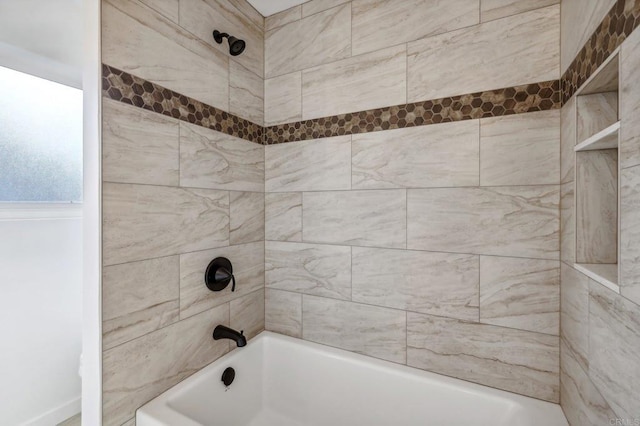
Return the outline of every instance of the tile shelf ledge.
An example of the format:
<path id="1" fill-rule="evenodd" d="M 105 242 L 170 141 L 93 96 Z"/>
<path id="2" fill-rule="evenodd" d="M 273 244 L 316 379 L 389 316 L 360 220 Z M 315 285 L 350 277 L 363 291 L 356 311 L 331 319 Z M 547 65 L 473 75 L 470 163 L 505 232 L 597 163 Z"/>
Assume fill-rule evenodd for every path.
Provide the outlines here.
<path id="1" fill-rule="evenodd" d="M 575 269 L 583 273 L 593 280 L 615 292 L 620 294 L 620 288 L 618 284 L 618 264 L 587 264 L 575 263 L 574 265 Z"/>
<path id="2" fill-rule="evenodd" d="M 618 146 L 618 136 L 620 128 L 620 120 L 611 125 L 592 136 L 575 146 L 575 152 L 584 151 L 606 149 L 616 149 Z"/>

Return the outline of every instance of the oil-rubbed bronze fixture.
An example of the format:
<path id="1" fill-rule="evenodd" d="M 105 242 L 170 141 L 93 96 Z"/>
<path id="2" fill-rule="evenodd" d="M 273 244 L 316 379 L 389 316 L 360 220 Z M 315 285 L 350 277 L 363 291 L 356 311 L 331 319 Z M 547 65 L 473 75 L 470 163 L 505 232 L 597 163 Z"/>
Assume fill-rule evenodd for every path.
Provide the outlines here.
<path id="1" fill-rule="evenodd" d="M 233 268 L 231 263 L 227 258 L 219 257 L 211 261 L 208 266 L 205 273 L 205 283 L 208 289 L 212 291 L 222 291 L 228 286 L 229 282 L 233 283 L 232 288 L 232 292 L 235 291 L 236 282 L 233 273 Z"/>
<path id="2" fill-rule="evenodd" d="M 245 50 L 246 44 L 244 40 L 236 38 L 237 37 L 232 36 L 227 33 L 223 33 L 217 30 L 213 30 L 213 36 L 214 40 L 219 44 L 223 43 L 223 38 L 227 37 L 229 45 L 229 51 L 230 55 L 234 56 L 238 56 Z"/>

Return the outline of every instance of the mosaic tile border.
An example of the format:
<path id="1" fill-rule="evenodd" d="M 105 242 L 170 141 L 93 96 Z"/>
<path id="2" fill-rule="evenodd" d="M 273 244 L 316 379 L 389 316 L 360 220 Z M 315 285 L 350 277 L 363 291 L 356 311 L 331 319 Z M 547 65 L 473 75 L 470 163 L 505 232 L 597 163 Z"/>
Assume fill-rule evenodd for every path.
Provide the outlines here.
<path id="1" fill-rule="evenodd" d="M 622 43 L 640 24 L 640 0 L 618 0 L 608 13 L 578 54 L 561 78 L 562 92 L 562 100 L 565 104 L 597 69 Z"/>

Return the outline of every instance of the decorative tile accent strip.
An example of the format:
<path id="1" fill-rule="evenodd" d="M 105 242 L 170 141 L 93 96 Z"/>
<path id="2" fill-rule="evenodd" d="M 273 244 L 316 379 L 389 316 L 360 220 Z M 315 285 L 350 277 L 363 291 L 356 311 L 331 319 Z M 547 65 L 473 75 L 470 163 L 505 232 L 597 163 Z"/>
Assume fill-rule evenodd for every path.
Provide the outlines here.
<path id="1" fill-rule="evenodd" d="M 184 121 L 258 143 L 263 143 L 263 127 L 259 125 L 193 99 L 110 66 L 103 64 L 102 69 L 102 86 L 103 96 L 128 104 L 152 111 Z"/>
<path id="2" fill-rule="evenodd" d="M 266 127 L 264 136 L 266 145 L 336 136 L 378 131 L 457 121 L 556 109 L 560 108 L 560 81 L 550 81 L 470 94 L 364 111 Z"/>
<path id="3" fill-rule="evenodd" d="M 640 25 L 640 0 L 618 0 L 578 54 L 562 77 L 562 99 L 565 104 L 593 73 L 634 30 Z"/>

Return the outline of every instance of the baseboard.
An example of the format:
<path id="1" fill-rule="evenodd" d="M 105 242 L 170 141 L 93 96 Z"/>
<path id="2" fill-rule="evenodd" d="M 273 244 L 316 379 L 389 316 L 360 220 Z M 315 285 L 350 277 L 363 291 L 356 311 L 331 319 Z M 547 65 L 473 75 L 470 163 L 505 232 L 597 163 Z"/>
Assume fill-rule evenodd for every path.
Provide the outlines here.
<path id="1" fill-rule="evenodd" d="M 24 423 L 22 426 L 54 426 L 75 415 L 81 411 L 81 397 L 78 397 L 62 405 Z"/>

